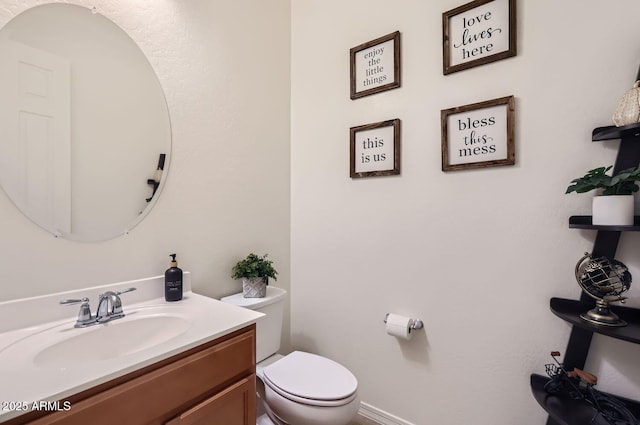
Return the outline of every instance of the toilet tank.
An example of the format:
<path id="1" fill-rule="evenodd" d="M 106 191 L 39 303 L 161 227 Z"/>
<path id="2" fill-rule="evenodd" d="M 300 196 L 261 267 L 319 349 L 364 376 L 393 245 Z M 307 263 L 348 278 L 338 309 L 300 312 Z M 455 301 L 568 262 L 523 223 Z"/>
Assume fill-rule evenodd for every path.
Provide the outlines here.
<path id="1" fill-rule="evenodd" d="M 256 326 L 256 362 L 260 362 L 278 351 L 280 347 L 284 308 L 284 302 L 286 294 L 286 290 L 269 285 L 267 288 L 266 296 L 261 298 L 244 298 L 242 293 L 236 294 L 221 298 L 221 301 L 260 312 L 266 315 L 257 321 Z"/>

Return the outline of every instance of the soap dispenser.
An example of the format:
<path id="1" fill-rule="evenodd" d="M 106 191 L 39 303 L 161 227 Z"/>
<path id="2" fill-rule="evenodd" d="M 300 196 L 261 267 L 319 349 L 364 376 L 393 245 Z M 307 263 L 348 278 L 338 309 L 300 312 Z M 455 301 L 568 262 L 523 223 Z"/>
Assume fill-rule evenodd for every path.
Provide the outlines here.
<path id="1" fill-rule="evenodd" d="M 172 259 L 170 264 L 170 268 L 166 270 L 165 275 L 165 297 L 166 301 L 178 301 L 182 299 L 183 291 L 183 285 L 182 281 L 183 273 L 181 269 L 177 267 L 176 254 L 169 254 Z"/>

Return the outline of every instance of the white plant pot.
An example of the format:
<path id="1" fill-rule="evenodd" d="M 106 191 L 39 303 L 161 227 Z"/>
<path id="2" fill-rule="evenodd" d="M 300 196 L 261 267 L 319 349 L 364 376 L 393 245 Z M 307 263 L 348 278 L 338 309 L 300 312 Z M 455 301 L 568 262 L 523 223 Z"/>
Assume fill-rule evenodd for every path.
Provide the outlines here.
<path id="1" fill-rule="evenodd" d="M 593 225 L 607 225 L 630 226 L 634 224 L 634 195 L 609 195 L 607 196 L 594 196 L 592 206 L 592 221 Z"/>
<path id="2" fill-rule="evenodd" d="M 256 278 L 252 279 L 244 278 L 242 279 L 243 285 L 243 298 L 262 298 L 266 296 L 266 290 L 267 282 L 265 278 Z"/>

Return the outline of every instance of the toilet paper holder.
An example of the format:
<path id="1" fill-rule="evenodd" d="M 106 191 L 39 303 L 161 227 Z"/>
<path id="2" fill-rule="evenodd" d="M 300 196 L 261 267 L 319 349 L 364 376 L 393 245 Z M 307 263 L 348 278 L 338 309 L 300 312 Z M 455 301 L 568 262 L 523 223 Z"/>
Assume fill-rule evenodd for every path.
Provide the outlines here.
<path id="1" fill-rule="evenodd" d="M 415 319 L 411 318 L 409 324 L 409 328 L 412 330 L 422 329 L 424 325 L 422 321 L 418 319 Z M 386 313 L 384 320 L 384 323 L 387 323 L 387 319 L 390 313 Z"/>

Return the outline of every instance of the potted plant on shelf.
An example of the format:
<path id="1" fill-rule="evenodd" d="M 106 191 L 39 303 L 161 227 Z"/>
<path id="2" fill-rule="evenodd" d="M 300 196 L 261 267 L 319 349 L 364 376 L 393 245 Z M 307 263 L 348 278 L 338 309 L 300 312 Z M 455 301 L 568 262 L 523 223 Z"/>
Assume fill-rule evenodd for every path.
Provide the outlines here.
<path id="1" fill-rule="evenodd" d="M 242 279 L 243 285 L 243 296 L 246 298 L 260 298 L 266 296 L 266 287 L 268 284 L 268 278 L 272 278 L 277 281 L 277 271 L 274 269 L 272 261 L 267 259 L 267 254 L 261 257 L 251 252 L 245 259 L 239 261 L 233 268 L 232 278 L 237 279 Z"/>
<path id="2" fill-rule="evenodd" d="M 636 167 L 629 168 L 621 171 L 614 176 L 610 176 L 606 174 L 613 166 L 596 168 L 589 171 L 582 177 L 572 180 L 565 193 L 583 193 L 593 190 L 602 189 L 601 195 L 593 197 L 592 212 L 592 224 L 597 225 L 634 225 L 634 193 L 640 189 L 636 181 L 640 180 L 640 169 Z"/>

